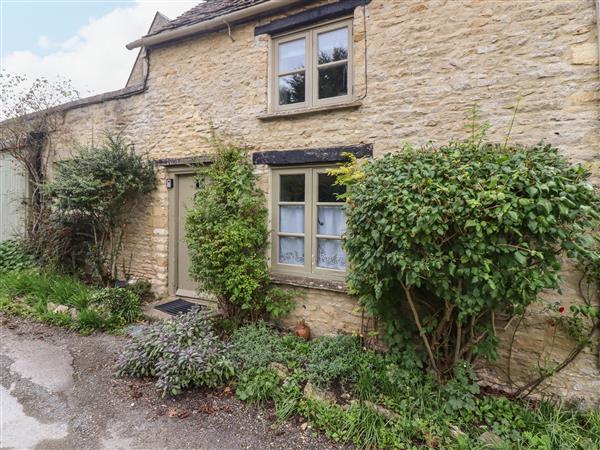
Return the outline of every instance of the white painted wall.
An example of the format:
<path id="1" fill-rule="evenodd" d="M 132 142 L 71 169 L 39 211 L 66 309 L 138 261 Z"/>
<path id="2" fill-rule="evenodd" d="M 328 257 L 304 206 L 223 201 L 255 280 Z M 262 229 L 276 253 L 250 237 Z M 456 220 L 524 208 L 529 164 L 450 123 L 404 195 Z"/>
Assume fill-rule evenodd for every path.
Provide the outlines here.
<path id="1" fill-rule="evenodd" d="M 26 206 L 25 202 L 29 193 L 27 177 L 23 172 L 17 162 L 11 156 L 4 152 L 0 152 L 0 242 L 20 235 L 24 232 L 26 213 Z"/>

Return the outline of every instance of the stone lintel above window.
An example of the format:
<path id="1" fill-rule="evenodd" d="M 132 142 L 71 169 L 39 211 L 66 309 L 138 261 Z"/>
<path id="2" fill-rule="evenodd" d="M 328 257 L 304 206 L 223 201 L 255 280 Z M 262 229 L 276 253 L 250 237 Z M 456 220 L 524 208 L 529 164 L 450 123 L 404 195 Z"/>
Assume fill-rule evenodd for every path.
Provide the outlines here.
<path id="1" fill-rule="evenodd" d="M 257 165 L 259 164 L 279 166 L 327 163 L 338 163 L 347 161 L 347 158 L 342 155 L 349 152 L 358 158 L 363 157 L 369 157 L 373 155 L 373 144 L 361 144 L 356 145 L 302 149 L 274 151 L 266 151 L 256 152 L 252 154 L 253 163 Z"/>

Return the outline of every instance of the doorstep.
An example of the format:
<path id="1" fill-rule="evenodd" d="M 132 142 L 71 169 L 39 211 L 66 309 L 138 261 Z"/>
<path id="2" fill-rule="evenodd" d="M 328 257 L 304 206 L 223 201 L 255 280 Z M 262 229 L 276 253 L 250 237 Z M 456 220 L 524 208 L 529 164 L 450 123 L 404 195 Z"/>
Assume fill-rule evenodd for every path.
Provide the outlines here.
<path id="1" fill-rule="evenodd" d="M 200 306 L 206 307 L 206 315 L 211 317 L 217 315 L 218 311 L 215 302 L 199 299 L 177 296 L 171 296 L 149 303 L 145 303 L 142 307 L 142 314 L 149 320 L 164 320 L 176 317 L 172 315 L 156 309 L 156 306 L 171 302 L 177 299 L 181 299 Z"/>

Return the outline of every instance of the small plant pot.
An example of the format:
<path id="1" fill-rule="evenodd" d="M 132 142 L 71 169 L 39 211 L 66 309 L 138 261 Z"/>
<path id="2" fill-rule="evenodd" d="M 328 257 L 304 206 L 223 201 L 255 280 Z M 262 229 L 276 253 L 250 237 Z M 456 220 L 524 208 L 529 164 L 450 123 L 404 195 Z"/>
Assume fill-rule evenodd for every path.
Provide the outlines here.
<path id="1" fill-rule="evenodd" d="M 304 320 L 300 320 L 302 321 L 299 321 L 295 328 L 295 332 L 296 336 L 300 337 L 305 340 L 307 341 L 310 339 L 311 335 L 311 331 L 309 327 L 305 324 Z"/>

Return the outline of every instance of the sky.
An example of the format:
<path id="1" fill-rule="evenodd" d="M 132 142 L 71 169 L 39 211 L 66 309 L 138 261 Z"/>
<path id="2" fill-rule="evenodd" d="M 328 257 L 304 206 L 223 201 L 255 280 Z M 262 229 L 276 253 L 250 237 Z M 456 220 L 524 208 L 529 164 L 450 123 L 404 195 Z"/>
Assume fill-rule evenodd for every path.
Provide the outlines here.
<path id="1" fill-rule="evenodd" d="M 124 0 L 108 1 L 86 0 L 0 0 L 0 69 L 9 73 L 25 75 L 30 79 L 45 77 L 49 79 L 69 79 L 82 97 L 118 89 L 124 87 L 139 49 L 127 50 L 125 44 L 145 35 L 157 10 L 172 19 L 197 4 L 201 0 Z"/>

